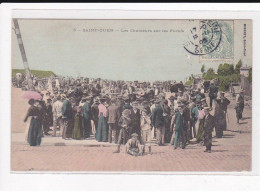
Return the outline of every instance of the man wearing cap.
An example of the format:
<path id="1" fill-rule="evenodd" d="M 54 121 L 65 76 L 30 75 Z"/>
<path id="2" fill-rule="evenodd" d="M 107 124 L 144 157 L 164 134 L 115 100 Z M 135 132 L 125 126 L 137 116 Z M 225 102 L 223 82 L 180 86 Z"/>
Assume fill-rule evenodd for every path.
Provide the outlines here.
<path id="1" fill-rule="evenodd" d="M 53 104 L 53 109 L 52 107 L 53 115 L 53 137 L 57 136 L 56 135 L 57 125 L 59 126 L 60 131 L 60 135 L 61 137 L 63 127 L 61 126 L 63 125 L 62 118 L 62 109 L 63 103 L 61 101 L 61 97 L 59 94 L 56 99 L 57 99 Z"/>
<path id="2" fill-rule="evenodd" d="M 155 108 L 153 109 L 152 116 L 152 125 L 154 126 L 156 133 L 156 137 L 158 145 L 160 146 L 164 145 L 165 133 L 165 124 L 164 115 L 163 117 L 164 112 L 162 107 L 160 103 L 162 102 L 158 99 L 155 102 Z"/>
<path id="3" fill-rule="evenodd" d="M 111 104 L 108 108 L 107 111 L 107 115 L 109 128 L 108 137 L 108 142 L 111 143 L 112 143 L 112 135 L 114 136 L 114 140 L 116 144 L 118 141 L 119 130 L 118 127 L 118 122 L 121 116 L 120 111 L 118 106 L 116 106 L 116 99 L 114 98 L 111 99 Z"/>
<path id="4" fill-rule="evenodd" d="M 92 116 L 91 111 L 91 105 L 90 103 L 92 99 L 91 96 L 90 96 L 82 98 L 84 103 L 85 101 L 83 108 L 83 122 L 84 134 L 84 138 L 89 138 L 91 133 L 91 120 Z"/>
<path id="5" fill-rule="evenodd" d="M 214 80 L 211 80 L 210 83 L 209 91 L 210 103 L 210 107 L 212 110 L 212 103 L 213 101 L 216 102 L 215 99 L 217 98 L 218 88 L 216 85 L 215 87 Z"/>
<path id="6" fill-rule="evenodd" d="M 241 119 L 242 117 L 242 116 L 244 108 L 244 90 L 241 90 L 239 94 L 237 94 L 236 99 L 236 103 L 238 103 L 241 114 Z"/>
<path id="7" fill-rule="evenodd" d="M 197 100 L 201 100 L 202 99 L 199 88 L 198 90 L 195 91 L 196 99 Z"/>
<path id="8" fill-rule="evenodd" d="M 208 112 L 210 111 L 209 107 L 204 107 L 204 111 L 205 115 L 201 122 L 203 122 L 204 138 L 204 145 L 206 146 L 206 150 L 203 152 L 207 152 L 209 153 L 211 152 L 212 140 L 212 133 L 215 126 L 215 120 L 213 116 Z"/>
<path id="9" fill-rule="evenodd" d="M 190 132 L 190 127 L 189 123 L 191 119 L 190 116 L 191 112 L 190 114 L 190 108 L 188 106 L 188 100 L 187 102 L 184 98 L 182 101 L 183 105 L 183 110 L 184 126 L 184 135 L 186 142 L 186 143 L 191 139 Z"/>
<path id="10" fill-rule="evenodd" d="M 175 114 L 174 124 L 175 126 L 175 134 L 174 145 L 174 149 L 177 149 L 179 139 L 181 139 L 182 143 L 182 149 L 184 149 L 186 144 L 186 142 L 184 134 L 184 120 L 183 109 L 184 105 L 183 104 L 179 104 L 178 109 L 178 110 Z"/>
<path id="11" fill-rule="evenodd" d="M 122 110 L 128 109 L 131 110 L 132 108 L 132 106 L 130 104 L 130 98 L 129 97 L 125 97 L 124 100 L 125 104 L 123 106 Z"/>
<path id="12" fill-rule="evenodd" d="M 47 115 L 48 128 L 47 128 L 50 132 L 50 129 L 51 131 L 50 126 L 53 126 L 53 119 L 52 104 L 52 100 L 49 96 L 47 99 L 46 106 L 46 114 L 47 112 L 46 117 Z M 48 131 L 47 132 L 48 134 Z"/>
<path id="13" fill-rule="evenodd" d="M 128 155 L 136 156 L 140 156 L 144 154 L 144 145 L 141 145 L 140 141 L 138 139 L 138 134 L 134 133 L 131 135 L 131 139 L 128 140 L 126 144 L 126 153 L 130 154 Z"/>
<path id="14" fill-rule="evenodd" d="M 140 120 L 141 116 L 140 111 L 138 108 L 138 103 L 139 102 L 135 101 L 132 103 L 132 107 L 133 107 L 131 111 L 131 115 L 132 121 L 133 130 L 132 133 L 134 133 L 138 134 L 138 138 L 141 138 Z M 140 141 L 142 140 L 140 139 L 139 139 Z"/>

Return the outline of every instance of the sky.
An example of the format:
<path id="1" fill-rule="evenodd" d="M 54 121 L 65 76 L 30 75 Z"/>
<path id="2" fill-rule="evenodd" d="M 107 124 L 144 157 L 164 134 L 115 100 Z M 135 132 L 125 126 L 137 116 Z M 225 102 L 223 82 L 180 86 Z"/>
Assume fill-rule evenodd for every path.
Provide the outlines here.
<path id="1" fill-rule="evenodd" d="M 93 78 L 97 78 L 132 81 L 135 80 L 150 81 L 161 80 L 177 80 L 182 81 L 192 74 L 199 74 L 202 64 L 206 64 L 206 69 L 210 67 L 217 68 L 221 61 L 214 62 L 201 61 L 199 56 L 190 54 L 184 49 L 184 45 L 189 39 L 189 32 L 192 27 L 198 25 L 198 20 L 193 21 L 185 20 L 39 20 L 19 19 L 18 21 L 30 69 L 52 71 L 58 75 L 67 76 L 84 76 Z M 12 32 L 12 68 L 23 69 L 23 64 L 16 37 Z M 234 61 L 236 63 L 240 58 L 235 56 Z M 135 32 L 138 30 L 145 30 L 149 32 Z M 94 32 L 89 29 L 103 30 Z"/>

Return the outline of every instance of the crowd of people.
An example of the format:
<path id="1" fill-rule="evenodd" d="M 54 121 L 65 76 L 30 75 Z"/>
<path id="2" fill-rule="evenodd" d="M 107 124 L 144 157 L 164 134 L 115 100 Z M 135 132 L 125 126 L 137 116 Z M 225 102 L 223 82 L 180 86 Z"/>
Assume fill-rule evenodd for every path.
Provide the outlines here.
<path id="1" fill-rule="evenodd" d="M 212 79 L 210 83 L 209 92 L 206 97 L 203 87 L 196 88 L 192 85 L 185 87 L 178 87 L 176 91 L 172 92 L 172 86 L 174 83 L 169 81 L 153 83 L 133 81 L 134 82 L 113 81 L 98 79 L 65 79 L 61 80 L 54 77 L 49 77 L 46 87 L 35 85 L 36 90 L 42 95 L 42 99 L 35 100 L 30 98 L 29 102 L 30 106 L 24 122 L 30 118 L 30 124 L 26 133 L 27 140 L 30 146 L 36 146 L 41 144 L 41 138 L 46 135 L 59 136 L 66 140 L 72 139 L 79 140 L 88 140 L 94 137 L 99 142 L 104 142 L 115 143 L 117 146 L 115 153 L 120 153 L 120 145 L 125 145 L 127 153 L 136 156 L 144 154 L 145 146 L 151 151 L 151 143 L 154 138 L 159 146 L 171 143 L 174 149 L 180 148 L 184 149 L 194 138 L 196 142 L 203 144 L 206 148 L 205 152 L 210 153 L 212 142 L 212 133 L 215 128 L 216 138 L 221 138 L 227 127 L 227 119 L 226 121 L 227 108 L 230 102 L 225 96 L 225 92 L 219 92 L 217 86 Z M 242 114 L 244 106 L 243 90 L 237 98 L 236 112 L 238 121 L 242 118 Z M 206 98 L 207 96 L 211 99 L 208 104 Z"/>

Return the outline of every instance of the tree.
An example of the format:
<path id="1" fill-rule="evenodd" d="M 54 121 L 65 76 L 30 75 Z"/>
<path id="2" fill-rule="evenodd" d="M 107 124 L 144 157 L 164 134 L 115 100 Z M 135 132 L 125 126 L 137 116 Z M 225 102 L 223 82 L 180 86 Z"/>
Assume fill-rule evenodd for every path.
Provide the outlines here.
<path id="1" fill-rule="evenodd" d="M 213 68 L 209 68 L 206 73 L 203 74 L 203 79 L 208 80 L 216 79 L 218 76 L 215 72 Z"/>
<path id="2" fill-rule="evenodd" d="M 201 73 L 203 74 L 205 71 L 205 65 L 203 64 L 201 68 Z"/>
<path id="3" fill-rule="evenodd" d="M 225 64 L 220 64 L 218 68 L 217 72 L 219 76 L 223 76 L 232 75 L 234 72 L 234 66 L 233 64 L 223 63 Z"/>
<path id="4" fill-rule="evenodd" d="M 241 58 L 237 64 L 236 64 L 235 68 L 235 72 L 236 74 L 240 74 L 240 68 L 242 67 L 242 63 Z"/>
<path id="5" fill-rule="evenodd" d="M 240 75 L 238 74 L 231 74 L 233 75 L 225 76 L 219 76 L 219 82 L 220 80 L 219 86 L 219 90 L 222 91 L 227 91 L 229 88 L 231 83 L 234 82 L 239 82 L 240 80 Z"/>
<path id="6" fill-rule="evenodd" d="M 215 74 L 215 72 L 213 68 L 209 68 L 207 71 L 207 74 Z"/>

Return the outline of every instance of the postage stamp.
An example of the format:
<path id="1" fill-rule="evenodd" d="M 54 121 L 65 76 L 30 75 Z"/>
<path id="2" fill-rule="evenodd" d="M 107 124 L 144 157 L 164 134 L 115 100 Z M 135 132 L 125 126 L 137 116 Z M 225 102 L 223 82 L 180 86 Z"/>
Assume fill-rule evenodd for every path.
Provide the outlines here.
<path id="1" fill-rule="evenodd" d="M 200 60 L 218 60 L 233 59 L 234 55 L 234 40 L 233 21 L 215 20 L 201 20 L 199 21 L 193 21 L 194 24 L 190 30 L 189 35 L 188 41 L 184 45 L 185 50 L 191 54 L 200 56 Z"/>
<path id="2" fill-rule="evenodd" d="M 206 55 L 203 55 L 199 58 L 202 60 L 220 60 L 233 59 L 234 57 L 234 21 L 230 20 L 218 20 L 217 22 L 220 30 L 221 30 L 221 38 L 218 45 L 214 51 L 214 52 L 207 53 Z M 202 33 L 202 39 L 205 37 L 204 33 Z"/>

